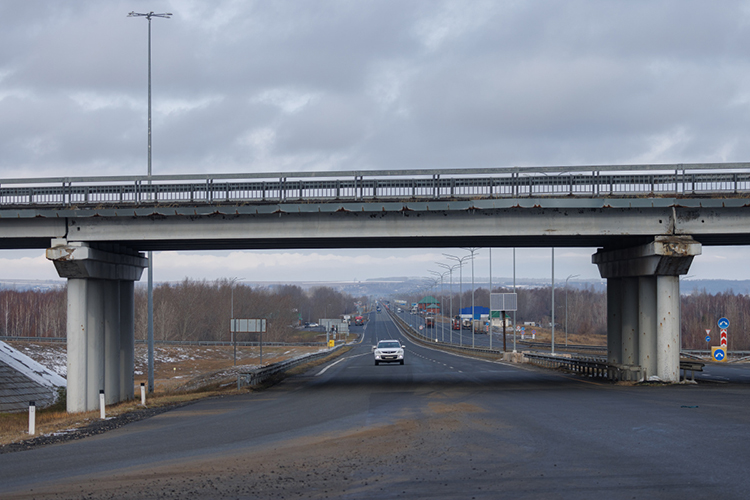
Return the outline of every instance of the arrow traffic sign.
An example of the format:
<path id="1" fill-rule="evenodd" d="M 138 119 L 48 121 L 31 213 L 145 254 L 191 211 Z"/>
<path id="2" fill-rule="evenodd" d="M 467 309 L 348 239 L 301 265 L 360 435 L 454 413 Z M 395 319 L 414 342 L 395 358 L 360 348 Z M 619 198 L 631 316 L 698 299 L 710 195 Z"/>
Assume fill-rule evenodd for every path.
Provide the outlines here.
<path id="1" fill-rule="evenodd" d="M 711 338 L 710 336 L 706 336 L 705 340 L 707 343 L 710 342 Z"/>
<path id="2" fill-rule="evenodd" d="M 720 329 L 726 329 L 728 328 L 730 323 L 728 319 L 724 317 L 723 317 L 719 319 L 717 323 Z"/>
<path id="3" fill-rule="evenodd" d="M 722 362 L 726 361 L 726 349 L 723 347 L 718 347 L 714 346 L 713 348 L 712 346 L 712 357 L 714 361 Z"/>

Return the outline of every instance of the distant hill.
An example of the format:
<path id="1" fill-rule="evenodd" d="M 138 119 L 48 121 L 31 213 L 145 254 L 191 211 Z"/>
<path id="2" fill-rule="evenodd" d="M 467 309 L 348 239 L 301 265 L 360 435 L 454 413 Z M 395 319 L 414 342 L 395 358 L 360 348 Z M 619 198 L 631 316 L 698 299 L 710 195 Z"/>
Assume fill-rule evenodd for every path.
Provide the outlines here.
<path id="1" fill-rule="evenodd" d="M 741 294 L 746 295 L 750 294 L 750 280 L 681 280 L 681 294 L 700 293 L 704 291 L 709 294 L 732 292 L 736 294 Z"/>
<path id="2" fill-rule="evenodd" d="M 425 279 L 421 277 L 385 277 L 356 281 L 255 281 L 246 280 L 242 282 L 251 285 L 271 288 L 288 285 L 298 286 L 306 290 L 317 287 L 326 286 L 356 296 L 383 296 L 409 293 L 418 288 L 424 288 Z M 711 294 L 732 292 L 738 294 L 750 294 L 750 280 L 702 280 L 682 279 L 681 284 L 681 294 L 687 294 L 704 292 Z M 30 290 L 44 291 L 66 286 L 66 281 L 62 279 L 56 280 L 0 280 L 0 290 L 8 289 L 21 291 Z M 606 280 L 599 279 L 595 280 L 569 280 L 569 287 L 584 288 L 588 287 L 600 292 L 606 290 Z M 516 278 L 516 286 L 524 288 L 535 287 L 549 287 L 550 279 L 526 279 Z M 511 288 L 513 284 L 512 278 L 493 278 L 493 288 L 501 287 Z M 475 277 L 475 287 L 487 288 L 490 280 L 486 277 Z M 564 285 L 564 279 L 556 279 L 555 286 L 561 289 Z M 453 291 L 458 293 L 458 281 L 454 275 Z M 464 278 L 463 287 L 466 291 L 471 282 Z M 141 280 L 135 286 L 146 287 L 146 280 Z M 447 292 L 448 283 L 444 285 Z"/>

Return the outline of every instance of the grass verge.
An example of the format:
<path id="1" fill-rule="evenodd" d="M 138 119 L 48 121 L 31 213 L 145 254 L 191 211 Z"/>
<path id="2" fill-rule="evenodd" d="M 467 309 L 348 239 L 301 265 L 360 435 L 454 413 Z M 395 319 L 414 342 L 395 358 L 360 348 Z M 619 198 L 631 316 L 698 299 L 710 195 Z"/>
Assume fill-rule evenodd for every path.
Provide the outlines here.
<path id="1" fill-rule="evenodd" d="M 78 437 L 84 437 L 119 427 L 127 423 L 151 416 L 204 398 L 230 395 L 265 389 L 292 375 L 300 374 L 316 366 L 327 362 L 349 351 L 352 347 L 346 346 L 324 358 L 298 366 L 258 386 L 246 387 L 238 391 L 235 384 L 228 384 L 223 381 L 211 380 L 201 387 L 186 391 L 169 390 L 159 391 L 147 396 L 147 406 L 140 405 L 140 398 L 107 406 L 106 411 L 107 419 L 119 419 L 121 423 L 102 427 L 99 410 L 79 413 L 67 413 L 64 398 L 60 399 L 58 403 L 50 407 L 36 411 L 36 434 L 32 436 L 28 434 L 28 412 L 10 413 L 0 413 L 0 453 L 5 452 L 1 448 L 11 446 L 10 452 L 27 448 L 12 445 L 34 441 L 40 444 L 51 444 L 52 440 L 40 438 L 73 433 L 78 430 Z M 144 413 L 139 416 L 133 414 Z"/>

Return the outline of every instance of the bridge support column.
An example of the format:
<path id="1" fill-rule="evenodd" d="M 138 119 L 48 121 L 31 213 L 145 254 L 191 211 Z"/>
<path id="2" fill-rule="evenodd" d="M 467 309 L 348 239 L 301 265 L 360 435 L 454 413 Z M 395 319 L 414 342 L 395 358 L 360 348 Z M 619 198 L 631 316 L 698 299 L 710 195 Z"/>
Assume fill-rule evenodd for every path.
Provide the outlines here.
<path id="1" fill-rule="evenodd" d="M 128 400 L 133 399 L 134 395 L 134 281 L 128 280 L 124 280 L 120 282 L 120 344 L 119 348 L 120 368 L 120 373 L 119 377 L 120 385 L 120 400 Z"/>
<path id="2" fill-rule="evenodd" d="M 639 305 L 638 306 L 639 312 L 638 327 L 639 331 L 638 350 L 638 363 L 643 371 L 643 375 L 646 380 L 648 377 L 657 375 L 656 318 L 656 276 L 644 276 L 638 278 L 639 285 L 638 296 Z"/>
<path id="3" fill-rule="evenodd" d="M 657 236 L 653 242 L 638 247 L 610 250 L 600 249 L 591 259 L 597 265 L 602 277 L 607 279 L 608 287 L 607 313 L 608 321 L 608 362 L 631 365 L 639 364 L 645 375 L 667 382 L 679 382 L 680 328 L 680 309 L 679 276 L 687 273 L 695 255 L 701 255 L 701 245 L 688 237 Z"/>
<path id="4" fill-rule="evenodd" d="M 138 281 L 148 262 L 141 254 L 113 245 L 95 249 L 83 243 L 56 239 L 47 251 L 47 258 L 53 261 L 60 276 L 68 279 L 67 320 L 68 361 L 67 412 L 76 412 L 96 410 L 99 404 L 99 391 L 104 389 L 107 405 L 132 398 L 133 394 L 134 366 L 134 281 Z"/>
<path id="5" fill-rule="evenodd" d="M 622 363 L 622 321 L 620 305 L 622 300 L 622 279 L 618 278 L 607 278 L 607 359 L 609 363 L 618 364 Z"/>
<path id="6" fill-rule="evenodd" d="M 638 298 L 638 278 L 622 278 L 622 300 L 621 305 L 622 327 L 622 364 L 627 365 L 638 365 L 638 322 L 639 316 L 638 307 L 639 303 Z"/>

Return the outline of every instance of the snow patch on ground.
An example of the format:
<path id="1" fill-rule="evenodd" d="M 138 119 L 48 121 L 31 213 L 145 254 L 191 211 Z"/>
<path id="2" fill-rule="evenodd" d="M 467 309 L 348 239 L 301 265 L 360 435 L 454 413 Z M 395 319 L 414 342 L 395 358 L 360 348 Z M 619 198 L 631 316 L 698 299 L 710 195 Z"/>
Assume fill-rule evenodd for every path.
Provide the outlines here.
<path id="1" fill-rule="evenodd" d="M 6 364 L 35 382 L 43 386 L 52 388 L 57 387 L 66 387 L 66 380 L 61 375 L 21 352 L 15 349 L 4 342 L 0 341 L 0 361 Z"/>

